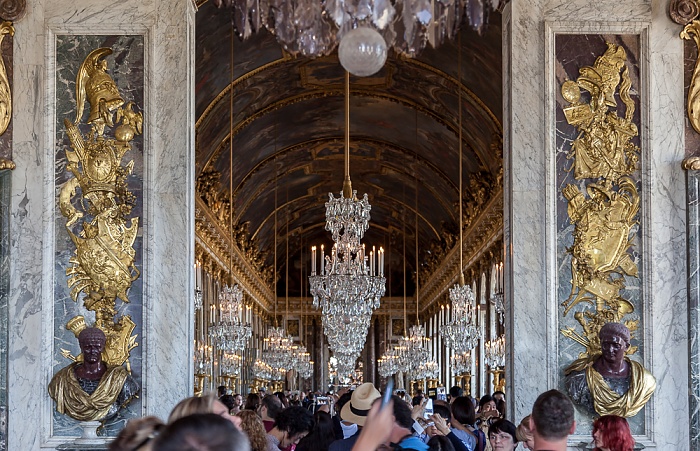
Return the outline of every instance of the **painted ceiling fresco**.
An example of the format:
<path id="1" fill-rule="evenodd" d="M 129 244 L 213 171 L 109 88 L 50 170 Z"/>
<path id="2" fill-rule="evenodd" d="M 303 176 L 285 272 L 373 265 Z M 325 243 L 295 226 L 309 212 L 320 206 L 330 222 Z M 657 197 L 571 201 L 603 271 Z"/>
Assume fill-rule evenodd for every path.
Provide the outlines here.
<path id="1" fill-rule="evenodd" d="M 336 195 L 341 191 L 344 171 L 344 72 L 335 55 L 317 59 L 292 58 L 284 54 L 272 35 L 264 31 L 243 42 L 232 37 L 229 15 L 207 2 L 200 5 L 196 19 L 196 173 L 215 170 L 221 174 L 220 196 L 229 198 L 231 148 L 233 152 L 234 221 L 247 224 L 251 237 L 257 239 L 272 266 L 276 234 L 278 273 L 285 279 L 289 235 L 290 295 L 305 294 L 306 284 L 301 282 L 310 245 L 331 244 L 329 233 L 325 231 L 325 204 L 331 191 Z M 419 259 L 447 231 L 458 231 L 459 171 L 459 47 L 453 41 L 435 49 L 428 49 L 414 60 L 391 55 L 382 71 L 368 78 L 350 77 L 350 169 L 353 186 L 360 196 L 367 192 L 372 206 L 370 228 L 363 242 L 390 247 L 387 263 L 390 267 L 393 296 L 403 292 L 403 256 L 405 252 L 409 272 L 415 271 L 415 219 L 418 214 Z M 481 36 L 465 28 L 461 38 L 463 165 L 466 197 L 470 196 L 470 176 L 496 180 L 502 168 L 501 16 L 494 12 Z"/>

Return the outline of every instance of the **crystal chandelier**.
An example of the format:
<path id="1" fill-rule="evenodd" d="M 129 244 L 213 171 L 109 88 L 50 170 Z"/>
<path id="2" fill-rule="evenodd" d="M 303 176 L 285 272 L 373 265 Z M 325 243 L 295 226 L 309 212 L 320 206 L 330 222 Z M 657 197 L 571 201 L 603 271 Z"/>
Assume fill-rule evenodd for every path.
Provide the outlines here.
<path id="1" fill-rule="evenodd" d="M 310 355 L 307 351 L 305 346 L 300 345 L 298 346 L 294 346 L 293 349 L 294 362 L 292 367 L 299 375 L 303 379 L 308 379 L 313 373 L 313 361 L 310 360 Z"/>
<path id="2" fill-rule="evenodd" d="M 466 352 L 457 353 L 452 355 L 450 361 L 451 367 L 454 373 L 457 374 L 471 373 L 472 365 L 472 357 L 470 351 L 464 351 Z"/>
<path id="3" fill-rule="evenodd" d="M 262 360 L 274 370 L 285 371 L 292 368 L 295 360 L 292 350 L 292 339 L 285 334 L 284 328 L 278 327 L 269 327 L 267 336 L 264 341 L 262 356 Z"/>
<path id="4" fill-rule="evenodd" d="M 222 376 L 230 378 L 235 378 L 240 374 L 241 356 L 237 354 L 229 352 L 224 352 L 221 363 L 221 370 Z"/>
<path id="5" fill-rule="evenodd" d="M 211 325 L 209 329 L 209 336 L 218 348 L 225 351 L 235 351 L 244 349 L 247 342 L 252 335 L 252 327 L 248 324 L 244 324 L 240 318 L 240 312 L 242 308 L 243 293 L 237 284 L 232 287 L 225 285 L 219 295 L 220 311 L 219 316 L 219 320 Z"/>
<path id="6" fill-rule="evenodd" d="M 452 304 L 452 321 L 444 325 L 440 329 L 440 334 L 444 341 L 446 346 L 458 353 L 462 353 L 471 350 L 477 345 L 481 335 L 480 331 L 473 323 L 473 310 L 474 296 L 470 287 L 464 284 L 463 277 L 458 284 L 449 289 L 449 294 Z"/>
<path id="7" fill-rule="evenodd" d="M 342 354 L 344 372 L 352 361 L 352 371 L 356 359 L 363 347 L 373 311 L 379 307 L 381 297 L 385 292 L 385 278 L 383 273 L 384 251 L 381 247 L 378 252 L 374 249 L 367 255 L 361 241 L 369 225 L 371 207 L 366 194 L 359 201 L 356 191 L 352 190 L 349 168 L 349 74 L 345 74 L 345 179 L 340 197 L 335 199 L 331 192 L 326 203 L 326 230 L 331 232 L 334 243 L 328 256 L 324 251 L 324 245 L 320 249 L 320 267 L 317 268 L 317 247 L 311 248 L 312 260 L 310 281 L 310 292 L 313 298 L 313 307 L 321 309 L 323 330 L 328 339 L 329 345 L 334 354 Z"/>
<path id="8" fill-rule="evenodd" d="M 194 356 L 194 367 L 195 375 L 202 376 L 206 376 L 210 374 L 211 364 L 211 359 L 210 354 L 211 350 L 208 346 L 204 345 L 199 345 L 195 351 Z"/>
<path id="9" fill-rule="evenodd" d="M 378 371 L 381 377 L 389 377 L 395 374 L 398 370 L 397 358 L 394 352 L 394 348 L 387 350 L 378 360 Z"/>
<path id="10" fill-rule="evenodd" d="M 465 354 L 476 346 L 481 337 L 481 332 L 476 326 L 474 318 L 474 295 L 472 289 L 465 284 L 463 264 L 463 198 L 463 159 L 462 136 L 462 109 L 460 106 L 458 115 L 459 121 L 459 226 L 460 233 L 459 246 L 460 269 L 459 276 L 459 283 L 448 290 L 452 306 L 452 321 L 440 327 L 440 334 L 446 345 L 458 354 Z M 462 80 L 461 53 L 461 46 L 458 57 L 458 67 L 459 79 Z M 463 90 L 459 89 L 459 105 L 461 105 L 461 94 Z M 453 367 L 453 371 L 458 373 L 457 368 Z M 457 361 L 458 367 L 461 362 Z"/>
<path id="11" fill-rule="evenodd" d="M 230 8 L 232 12 L 232 21 L 239 35 L 245 39 L 264 27 L 271 32 L 286 51 L 292 54 L 316 57 L 330 54 L 339 43 L 339 54 L 341 62 L 348 71 L 356 75 L 370 75 L 382 68 L 389 47 L 399 54 L 414 57 L 429 44 L 435 48 L 448 39 L 455 37 L 464 16 L 471 27 L 479 31 L 483 28 L 488 11 L 502 7 L 509 0 L 393 0 L 269 0 L 214 0 L 215 6 Z"/>
<path id="12" fill-rule="evenodd" d="M 408 374 L 411 379 L 420 379 L 424 377 L 422 373 L 426 369 L 421 366 L 430 361 L 430 354 L 425 345 L 430 341 L 425 335 L 425 328 L 421 325 L 414 325 L 409 330 L 409 334 L 405 337 L 401 337 L 399 346 L 397 348 L 399 356 L 399 370 Z"/>
<path id="13" fill-rule="evenodd" d="M 489 366 L 493 370 L 505 367 L 505 336 L 501 335 L 498 339 L 486 341 L 484 350 L 485 354 L 485 364 Z"/>

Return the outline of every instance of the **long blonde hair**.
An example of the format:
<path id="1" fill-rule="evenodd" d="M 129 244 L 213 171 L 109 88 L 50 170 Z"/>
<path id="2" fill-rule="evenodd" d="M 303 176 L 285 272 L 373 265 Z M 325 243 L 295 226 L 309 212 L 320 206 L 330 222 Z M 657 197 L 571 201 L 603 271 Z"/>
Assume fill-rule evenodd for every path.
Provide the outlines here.
<path id="1" fill-rule="evenodd" d="M 516 429 L 516 437 L 518 441 L 524 443 L 528 441 L 528 439 L 532 439 L 533 434 L 530 428 L 530 420 L 531 416 L 528 415 L 522 419 L 520 423 Z"/>
<path id="2" fill-rule="evenodd" d="M 248 436 L 251 446 L 252 451 L 266 451 L 268 448 L 267 438 L 265 429 L 261 419 L 253 410 L 242 410 L 235 415 L 241 418 L 241 428 Z"/>
<path id="3" fill-rule="evenodd" d="M 214 404 L 217 399 L 214 394 L 208 394 L 201 397 L 190 397 L 182 400 L 172 410 L 168 419 L 168 423 L 170 423 L 186 416 L 199 413 L 212 413 Z"/>

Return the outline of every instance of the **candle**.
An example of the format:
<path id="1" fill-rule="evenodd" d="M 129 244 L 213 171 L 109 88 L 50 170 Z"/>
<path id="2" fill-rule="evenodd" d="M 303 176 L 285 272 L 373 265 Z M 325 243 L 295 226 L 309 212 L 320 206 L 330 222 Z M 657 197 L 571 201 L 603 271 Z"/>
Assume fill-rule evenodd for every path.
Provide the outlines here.
<path id="1" fill-rule="evenodd" d="M 316 275 L 316 246 L 312 246 L 311 249 L 311 269 L 312 275 Z"/>
<path id="2" fill-rule="evenodd" d="M 374 252 L 372 251 L 370 251 L 370 276 L 374 276 Z"/>
<path id="3" fill-rule="evenodd" d="M 324 245 L 321 245 L 321 257 L 320 274 L 323 275 L 325 274 L 324 270 L 325 264 Z"/>
<path id="4" fill-rule="evenodd" d="M 384 269 L 383 271 L 384 265 L 384 252 L 383 247 L 380 247 L 380 252 L 379 271 L 379 275 L 382 276 L 384 275 Z"/>

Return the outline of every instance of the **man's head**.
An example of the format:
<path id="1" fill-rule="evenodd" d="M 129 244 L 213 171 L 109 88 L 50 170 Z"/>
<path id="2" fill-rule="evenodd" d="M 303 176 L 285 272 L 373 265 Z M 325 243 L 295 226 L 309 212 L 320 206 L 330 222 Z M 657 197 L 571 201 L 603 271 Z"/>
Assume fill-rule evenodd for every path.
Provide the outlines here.
<path id="1" fill-rule="evenodd" d="M 449 393 L 451 401 L 461 396 L 463 396 L 463 390 L 461 387 L 457 386 L 452 386 L 449 391 Z"/>
<path id="2" fill-rule="evenodd" d="M 300 406 L 291 406 L 279 412 L 275 421 L 274 428 L 278 430 L 282 435 L 280 442 L 280 448 L 286 448 L 293 444 L 296 444 L 312 430 L 314 426 L 314 422 L 313 415 L 306 409 Z"/>
<path id="3" fill-rule="evenodd" d="M 276 420 L 277 416 L 284 408 L 282 403 L 278 396 L 274 395 L 266 395 L 262 400 L 259 407 L 261 416 L 263 420 Z"/>
<path id="4" fill-rule="evenodd" d="M 220 397 L 226 395 L 227 390 L 225 386 L 222 385 L 217 387 L 217 396 Z"/>
<path id="5" fill-rule="evenodd" d="M 392 395 L 394 420 L 394 430 L 407 430 L 409 434 L 412 430 L 414 421 L 411 415 L 411 410 L 405 401 L 400 397 L 396 395 Z M 392 442 L 398 442 L 406 433 L 396 435 L 392 432 Z"/>
<path id="6" fill-rule="evenodd" d="M 340 418 L 344 421 L 357 424 L 361 427 L 364 426 L 367 415 L 368 414 L 372 404 L 375 400 L 381 397 L 379 391 L 375 388 L 373 384 L 368 382 L 361 385 L 353 391 L 349 402 L 345 404 L 340 413 Z"/>
<path id="7" fill-rule="evenodd" d="M 623 361 L 626 352 L 630 346 L 630 331 L 626 326 L 620 323 L 607 323 L 599 330 L 599 340 L 600 340 L 602 356 L 605 361 L 619 363 Z"/>
<path id="8" fill-rule="evenodd" d="M 566 440 L 566 437 L 575 430 L 574 407 L 570 399 L 563 393 L 557 390 L 550 390 L 541 394 L 537 399 L 534 404 L 531 416 L 532 423 L 531 428 L 537 444 L 538 438 L 539 437 L 549 441 L 557 441 Z"/>
<path id="9" fill-rule="evenodd" d="M 496 402 L 497 401 L 501 400 L 505 401 L 505 393 L 502 391 L 495 391 L 492 395 L 492 396 Z"/>
<path id="10" fill-rule="evenodd" d="M 79 344 L 83 357 L 83 361 L 87 363 L 97 363 L 101 362 L 101 354 L 104 350 L 106 342 L 106 337 L 104 333 L 101 329 L 94 327 L 89 327 L 80 332 L 78 339 Z"/>

